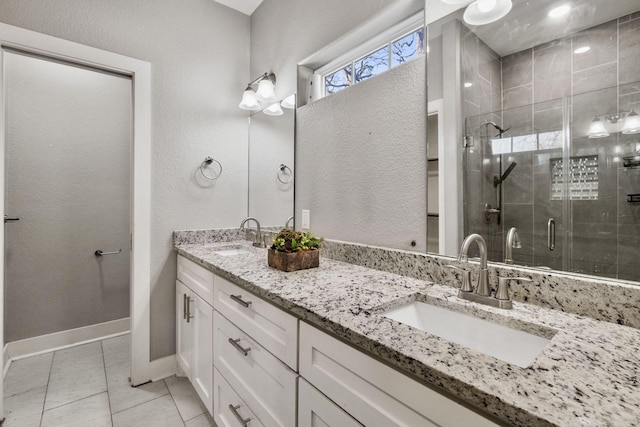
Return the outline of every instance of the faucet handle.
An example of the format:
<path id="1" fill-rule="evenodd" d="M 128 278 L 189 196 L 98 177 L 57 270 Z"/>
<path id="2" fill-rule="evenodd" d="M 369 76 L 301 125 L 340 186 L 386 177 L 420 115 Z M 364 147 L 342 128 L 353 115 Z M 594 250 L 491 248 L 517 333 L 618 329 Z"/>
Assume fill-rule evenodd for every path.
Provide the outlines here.
<path id="1" fill-rule="evenodd" d="M 499 300 L 510 300 L 509 291 L 509 282 L 513 280 L 517 281 L 521 281 L 532 282 L 533 280 L 529 278 L 525 277 L 498 277 L 498 288 L 496 292 L 495 298 Z"/>
<path id="2" fill-rule="evenodd" d="M 446 265 L 445 268 L 450 268 L 459 272 L 462 273 L 462 284 L 460 288 L 461 291 L 466 292 L 472 292 L 473 290 L 472 286 L 471 285 L 471 272 L 465 269 L 452 265 Z"/>

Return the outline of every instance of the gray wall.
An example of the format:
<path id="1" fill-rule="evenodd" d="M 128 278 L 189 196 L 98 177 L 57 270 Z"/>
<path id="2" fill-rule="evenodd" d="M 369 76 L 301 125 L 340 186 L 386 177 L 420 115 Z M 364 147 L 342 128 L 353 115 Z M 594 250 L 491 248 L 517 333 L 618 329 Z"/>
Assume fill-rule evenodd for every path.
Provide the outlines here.
<path id="1" fill-rule="evenodd" d="M 277 174 L 281 164 L 288 166 L 293 174 L 294 168 L 294 142 L 295 114 L 293 109 L 283 108 L 283 116 L 270 116 L 260 112 L 253 114 L 250 119 L 249 134 L 249 216 L 255 217 L 263 227 L 284 227 L 287 219 L 293 215 L 293 208 L 294 198 L 293 191 L 294 185 L 293 178 L 281 174 L 282 181 L 291 180 L 287 183 L 279 182 Z M 249 227 L 254 227 L 254 223 L 250 223 Z"/>
<path id="2" fill-rule="evenodd" d="M 6 227 L 5 288 L 6 313 L 5 336 L 8 342 L 129 317 L 129 249 L 131 112 L 131 79 L 12 53 L 6 53 L 7 111 L 6 170 L 7 179 L 6 208 L 9 215 L 21 217 L 19 222 L 8 223 Z M 124 249 L 121 254 L 98 258 L 93 253 L 98 249 L 109 251 Z"/>
<path id="3" fill-rule="evenodd" d="M 237 108 L 242 91 L 249 80 L 249 17 L 209 0 L 136 0 L 61 0 L 53 2 L 44 0 L 1 0 L 0 21 L 6 23 L 148 61 L 152 67 L 152 211 L 151 236 L 151 358 L 155 359 L 175 353 L 175 294 L 176 256 L 172 249 L 172 230 L 183 229 L 237 227 L 247 211 L 247 114 Z M 211 155 L 223 163 L 224 173 L 212 187 L 202 188 L 194 182 L 196 169 L 207 155 Z"/>
<path id="4" fill-rule="evenodd" d="M 300 219 L 301 209 L 309 209 L 311 213 L 311 228 L 316 234 L 329 238 L 407 249 L 426 250 L 426 116 L 424 58 L 412 63 L 360 84 L 342 93 L 324 99 L 299 110 L 296 149 L 296 217 Z M 261 73 L 268 69 L 275 71 L 284 94 L 296 90 L 296 64 L 306 58 L 397 1 L 359 1 L 265 0 L 252 17 L 252 36 L 251 63 L 252 75 Z M 415 239 L 419 246 L 412 248 L 409 243 Z M 363 110 L 362 105 L 372 106 Z M 405 173 L 397 173 L 398 167 Z"/>

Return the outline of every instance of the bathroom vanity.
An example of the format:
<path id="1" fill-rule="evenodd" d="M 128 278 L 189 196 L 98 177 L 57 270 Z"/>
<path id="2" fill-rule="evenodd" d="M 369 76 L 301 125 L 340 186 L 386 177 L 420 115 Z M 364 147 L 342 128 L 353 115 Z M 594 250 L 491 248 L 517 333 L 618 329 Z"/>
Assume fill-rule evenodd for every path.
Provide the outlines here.
<path id="1" fill-rule="evenodd" d="M 212 330 L 212 335 L 194 340 L 191 346 L 182 346 L 180 330 L 187 324 L 182 297 L 178 294 L 178 359 L 181 371 L 190 378 L 218 425 L 311 426 L 321 422 L 332 426 L 370 425 L 440 426 L 543 425 L 640 425 L 640 397 L 637 392 L 638 361 L 631 352 L 640 347 L 640 330 L 515 301 L 513 310 L 503 310 L 457 299 L 455 288 L 324 258 L 319 268 L 287 274 L 266 266 L 266 250 L 252 247 L 248 241 L 214 243 L 178 244 L 178 289 L 185 287 L 213 311 L 213 316 L 196 315 L 190 320 L 198 331 Z M 550 340 L 532 361 L 521 367 L 386 317 L 386 313 L 415 301 L 465 314 Z M 205 281 L 207 290 L 198 291 L 198 285 L 190 283 L 194 277 Z M 196 381 L 211 381 L 202 387 Z"/>

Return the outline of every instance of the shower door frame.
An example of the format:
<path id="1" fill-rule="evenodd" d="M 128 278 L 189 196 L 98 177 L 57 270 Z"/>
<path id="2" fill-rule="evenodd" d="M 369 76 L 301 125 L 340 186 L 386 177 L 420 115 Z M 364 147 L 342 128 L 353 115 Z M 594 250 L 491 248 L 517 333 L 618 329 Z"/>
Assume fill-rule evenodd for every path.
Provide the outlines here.
<path id="1" fill-rule="evenodd" d="M 150 162 L 151 90 L 151 66 L 147 62 L 6 24 L 0 23 L 0 196 L 3 201 L 0 205 L 0 216 L 5 214 L 4 200 L 5 196 L 6 81 L 4 57 L 7 48 L 55 59 L 130 76 L 132 81 L 132 106 L 133 118 L 132 141 L 131 222 L 130 318 L 131 338 L 131 384 L 137 385 L 147 382 L 170 370 L 171 360 L 150 361 L 150 197 L 151 183 Z M 4 346 L 4 256 L 5 234 L 3 226 L 0 230 L 0 269 L 0 343 Z M 0 375 L 0 419 L 4 418 L 2 379 Z"/>

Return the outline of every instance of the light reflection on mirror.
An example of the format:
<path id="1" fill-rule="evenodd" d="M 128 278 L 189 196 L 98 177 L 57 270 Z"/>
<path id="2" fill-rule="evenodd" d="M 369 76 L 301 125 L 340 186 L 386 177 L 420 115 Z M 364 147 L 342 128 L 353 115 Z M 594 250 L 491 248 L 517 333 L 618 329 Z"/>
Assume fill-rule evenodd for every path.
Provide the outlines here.
<path id="1" fill-rule="evenodd" d="M 278 230 L 284 227 L 289 219 L 293 216 L 294 156 L 295 94 L 283 98 L 282 102 L 278 103 L 279 109 L 271 107 L 268 112 L 260 111 L 253 113 L 249 119 L 249 182 L 248 215 L 257 218 L 264 229 Z"/>
<path id="2" fill-rule="evenodd" d="M 635 281 L 640 280 L 640 205 L 630 197 L 640 192 L 640 169 L 630 165 L 628 159 L 638 156 L 639 130 L 633 124 L 634 112 L 640 109 L 640 6 L 635 0 L 513 1 L 513 9 L 503 18 L 489 25 L 473 26 L 464 22 L 464 7 L 445 16 L 441 0 L 427 0 L 428 44 L 428 102 L 442 102 L 437 116 L 444 135 L 436 144 L 429 142 L 429 150 L 440 152 L 438 161 L 428 163 L 429 177 L 436 175 L 439 193 L 449 197 L 429 198 L 428 213 L 439 212 L 438 225 L 430 224 L 429 230 L 440 229 L 437 237 L 429 236 L 430 248 L 438 246 L 440 254 L 455 255 L 461 239 L 471 233 L 480 233 L 487 242 L 490 261 L 504 262 L 506 234 L 512 227 L 516 227 L 523 246 L 512 250 L 515 264 Z M 571 8 L 566 14 L 549 13 L 560 4 Z M 600 122 L 596 133 L 594 122 Z"/>

